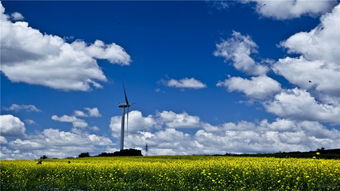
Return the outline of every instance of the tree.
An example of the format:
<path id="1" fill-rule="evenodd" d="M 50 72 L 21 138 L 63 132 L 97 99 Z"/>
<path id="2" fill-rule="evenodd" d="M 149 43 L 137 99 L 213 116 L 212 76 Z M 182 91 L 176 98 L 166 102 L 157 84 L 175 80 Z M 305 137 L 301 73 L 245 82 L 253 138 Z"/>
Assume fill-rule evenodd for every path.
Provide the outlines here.
<path id="1" fill-rule="evenodd" d="M 44 155 L 39 158 L 41 159 L 45 159 L 49 158 L 45 155 Z"/>
<path id="2" fill-rule="evenodd" d="M 86 152 L 84 153 L 79 154 L 78 158 L 79 156 L 79 158 L 84 157 L 90 157 L 90 156 L 89 152 Z"/>

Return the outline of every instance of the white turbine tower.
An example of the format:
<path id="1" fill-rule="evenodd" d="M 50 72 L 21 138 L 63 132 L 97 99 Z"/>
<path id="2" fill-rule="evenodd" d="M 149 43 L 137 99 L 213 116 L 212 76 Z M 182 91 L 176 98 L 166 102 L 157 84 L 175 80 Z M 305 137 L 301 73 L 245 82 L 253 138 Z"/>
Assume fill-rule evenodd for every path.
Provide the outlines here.
<path id="1" fill-rule="evenodd" d="M 126 126 L 128 131 L 128 124 L 129 112 L 129 108 L 132 104 L 129 103 L 124 84 L 123 85 L 124 95 L 125 99 L 125 103 L 119 105 L 119 106 L 117 107 L 122 108 L 123 112 L 122 114 L 121 127 L 121 133 L 120 146 L 120 150 L 124 150 L 124 139 L 125 127 L 124 129 L 125 123 L 125 114 L 127 118 L 126 122 L 127 120 Z"/>

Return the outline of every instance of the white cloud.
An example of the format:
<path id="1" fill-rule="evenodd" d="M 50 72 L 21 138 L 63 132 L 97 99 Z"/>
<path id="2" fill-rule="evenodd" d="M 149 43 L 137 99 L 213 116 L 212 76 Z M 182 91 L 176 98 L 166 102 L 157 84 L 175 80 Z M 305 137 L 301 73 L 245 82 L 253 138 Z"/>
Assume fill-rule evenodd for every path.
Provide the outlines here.
<path id="1" fill-rule="evenodd" d="M 0 132 L 1 136 L 14 137 L 21 137 L 25 136 L 25 125 L 19 118 L 12 115 L 0 115 Z"/>
<path id="2" fill-rule="evenodd" d="M 155 132 L 139 132 L 135 134 L 130 134 L 126 139 L 126 148 L 141 148 L 148 143 L 149 149 L 148 155 L 174 155 L 194 153 L 196 152 L 195 144 L 192 140 L 192 135 L 177 130 L 172 128 L 165 128 L 167 129 L 162 129 Z"/>
<path id="3" fill-rule="evenodd" d="M 256 62 L 250 55 L 257 52 L 257 45 L 249 36 L 245 36 L 238 32 L 234 31 L 231 38 L 224 40 L 216 45 L 216 50 L 213 55 L 223 57 L 227 61 L 232 61 L 233 66 L 237 69 L 243 72 L 254 75 L 258 75 L 265 74 L 268 70 L 268 68 Z"/>
<path id="4" fill-rule="evenodd" d="M 91 45 L 79 40 L 69 43 L 60 37 L 55 35 L 42 34 L 40 31 L 29 26 L 28 22 L 11 22 L 8 17 L 4 12 L 4 7 L 0 4 L 1 10 L 1 31 L 0 35 L 2 56 L 1 57 L 1 70 L 12 82 L 23 82 L 31 84 L 41 85 L 56 89 L 67 90 L 75 90 L 86 91 L 90 90 L 92 86 L 97 88 L 102 86 L 97 81 L 107 81 L 106 77 L 97 63 L 96 59 L 106 59 L 111 63 L 123 65 L 128 65 L 131 61 L 130 57 L 123 48 L 114 43 L 109 44 L 105 44 L 101 41 L 97 40 Z"/>
<path id="5" fill-rule="evenodd" d="M 97 107 L 91 108 L 86 107 L 86 108 L 83 109 L 86 111 L 76 110 L 74 111 L 74 115 L 80 117 L 101 117 L 101 115 Z"/>
<path id="6" fill-rule="evenodd" d="M 301 56 L 302 57 L 296 58 L 292 58 L 288 57 L 283 59 L 279 59 L 279 61 L 274 65 L 273 69 L 276 73 L 280 74 L 286 78 L 289 82 L 298 86 L 304 89 L 314 89 L 321 92 L 336 96 L 340 96 L 340 87 L 337 82 L 340 82 L 340 65 L 333 67 L 320 60 L 311 61 L 307 60 Z"/>
<path id="7" fill-rule="evenodd" d="M 230 122 L 219 125 L 214 125 L 200 121 L 199 116 L 195 121 L 196 132 L 190 133 L 184 133 L 180 129 L 168 124 L 177 124 L 178 117 L 164 117 L 164 114 L 172 116 L 178 116 L 182 115 L 171 111 L 163 111 L 156 114 L 145 117 L 138 111 L 132 111 L 139 114 L 138 118 L 135 117 L 129 121 L 142 121 L 147 119 L 154 122 L 147 125 L 134 126 L 135 131 L 129 131 L 129 135 L 125 139 L 125 144 L 126 148 L 143 148 L 147 143 L 149 147 L 149 155 L 174 154 L 223 154 L 227 152 L 242 153 L 270 152 L 289 151 L 308 151 L 323 147 L 328 148 L 336 148 L 340 146 L 340 141 L 338 138 L 340 135 L 340 131 L 335 128 L 329 129 L 318 122 L 308 121 L 299 121 L 288 119 L 277 119 L 270 123 L 267 119 L 256 123 L 244 121 L 233 123 Z M 111 122 L 111 127 L 114 137 L 119 138 L 120 122 L 119 116 L 113 116 Z M 163 117 L 161 117 L 160 113 L 163 113 Z"/>
<path id="8" fill-rule="evenodd" d="M 312 97 L 310 93 L 305 90 L 294 88 L 294 89 L 282 91 L 281 93 L 276 95 L 273 101 L 270 101 L 264 104 L 267 111 L 279 116 L 302 120 L 307 120 L 324 122 L 335 123 L 340 124 L 340 107 L 328 104 L 324 104 L 320 103 Z"/>
<path id="9" fill-rule="evenodd" d="M 312 16 L 317 16 L 325 13 L 328 11 L 336 4 L 337 0 L 242 0 L 243 3 L 256 2 L 256 11 L 263 16 L 267 17 L 271 17 L 279 20 L 297 18 L 305 15 Z"/>
<path id="10" fill-rule="evenodd" d="M 64 115 L 59 117 L 56 115 L 54 115 L 50 118 L 53 120 L 61 122 L 67 122 L 72 123 L 73 127 L 78 128 L 76 127 L 84 128 L 88 127 L 88 123 L 83 119 L 78 118 L 81 117 L 100 117 L 101 115 L 97 107 L 92 108 L 86 107 L 85 106 L 84 111 L 80 110 L 75 110 L 73 115 Z M 89 128 L 92 129 L 94 128 Z M 95 127 L 94 129 L 96 129 Z"/>
<path id="11" fill-rule="evenodd" d="M 265 120 L 256 123 L 252 122 L 242 121 L 235 123 L 231 122 L 215 125 L 200 121 L 199 117 L 195 117 L 194 124 L 197 124 L 196 132 L 186 133 L 181 131 L 183 125 L 171 125 L 169 124 L 188 123 L 183 120 L 178 121 L 179 116 L 190 118 L 194 117 L 188 114 L 165 111 L 159 112 L 154 115 L 143 116 L 140 111 L 131 111 L 131 128 L 125 142 L 126 148 L 137 148 L 142 149 L 147 143 L 149 147 L 148 155 L 173 154 L 223 154 L 227 152 L 240 153 L 272 152 L 287 151 L 308 151 L 323 147 L 328 148 L 336 148 L 340 147 L 340 131 L 335 128 L 327 128 L 318 122 L 308 121 L 298 121 L 290 119 L 277 119 L 272 122 Z M 1 159 L 31 159 L 46 155 L 50 157 L 63 157 L 76 156 L 82 152 L 89 152 L 93 154 L 97 154 L 103 152 L 112 152 L 118 150 L 109 138 L 81 131 L 67 132 L 55 129 L 46 129 L 41 132 L 21 138 L 13 140 L 8 140 L 4 137 L 0 139 L 2 145 L 0 155 Z M 120 116 L 113 116 L 110 125 L 115 142 L 119 142 Z"/>
<path id="12" fill-rule="evenodd" d="M 104 59 L 109 61 L 109 62 L 114 64 L 114 63 L 122 65 L 127 65 L 131 62 L 131 58 L 130 57 L 125 51 L 122 47 L 114 43 L 110 44 L 106 44 L 102 41 L 100 40 L 96 40 L 93 44 L 89 45 L 88 45 L 83 41 L 78 41 L 80 40 L 73 42 L 72 45 L 75 49 L 79 51 L 83 51 L 88 55 L 94 58 L 99 59 Z"/>
<path id="13" fill-rule="evenodd" d="M 143 116 L 141 111 L 134 110 L 129 112 L 129 120 L 128 125 L 129 131 L 128 129 L 129 134 L 140 133 L 144 131 L 152 131 L 163 127 L 168 128 L 197 128 L 201 126 L 199 117 L 190 115 L 185 112 L 181 113 L 177 113 L 170 111 L 165 111 L 159 112 L 154 115 Z M 110 127 L 112 132 L 112 137 L 120 137 L 121 125 L 121 115 L 111 117 Z"/>
<path id="14" fill-rule="evenodd" d="M 75 110 L 74 113 L 75 116 L 80 117 L 88 117 L 88 115 L 83 111 L 79 110 Z"/>
<path id="15" fill-rule="evenodd" d="M 11 18 L 16 21 L 19 20 L 24 20 L 24 18 L 22 14 L 18 12 L 15 12 L 11 14 Z"/>
<path id="16" fill-rule="evenodd" d="M 99 127 L 95 126 L 92 126 L 90 129 L 94 131 L 99 131 L 100 130 Z"/>
<path id="17" fill-rule="evenodd" d="M 0 148 L 2 144 L 8 143 L 7 139 L 3 136 L 0 136 Z"/>
<path id="18" fill-rule="evenodd" d="M 281 43 L 282 46 L 288 49 L 288 53 L 299 54 L 299 57 L 288 57 L 278 60 L 273 66 L 274 72 L 283 76 L 291 83 L 300 87 L 290 90 L 285 90 L 275 96 L 275 99 L 264 104 L 267 111 L 279 116 L 302 120 L 310 120 L 322 122 L 339 124 L 340 108 L 340 87 L 338 84 L 340 80 L 340 49 L 338 45 L 340 42 L 340 35 L 339 31 L 340 27 L 340 5 L 337 5 L 333 11 L 322 16 L 320 24 L 315 28 L 308 32 L 300 32 L 293 35 Z"/>
<path id="19" fill-rule="evenodd" d="M 88 115 L 92 117 L 100 117 L 101 115 L 98 109 L 99 108 L 94 107 L 96 108 L 86 108 L 84 109 L 88 111 Z"/>
<path id="20" fill-rule="evenodd" d="M 340 97 L 337 97 L 324 94 L 319 94 L 318 97 L 320 101 L 321 102 L 327 104 L 336 106 L 340 106 Z"/>
<path id="21" fill-rule="evenodd" d="M 237 77 L 232 77 L 221 82 L 216 85 L 225 87 L 230 91 L 236 91 L 241 92 L 252 98 L 263 99 L 263 105 L 267 111 L 281 117 L 297 120 L 305 120 L 339 124 L 340 109 L 340 87 L 338 84 L 340 80 L 340 49 L 338 45 L 340 42 L 340 35 L 339 31 L 340 27 L 340 4 L 334 7 L 333 11 L 322 16 L 320 20 L 320 24 L 309 32 L 300 32 L 293 35 L 281 43 L 282 47 L 287 48 L 288 53 L 298 54 L 298 57 L 287 57 L 270 64 L 272 70 L 277 74 L 281 75 L 287 79 L 290 83 L 299 87 L 291 90 L 282 90 L 279 83 L 272 79 L 262 75 L 248 79 Z M 220 45 L 220 49 L 224 50 L 223 46 L 225 46 L 226 51 L 217 51 L 217 56 L 222 56 L 229 60 L 235 61 L 234 56 L 236 47 L 242 47 L 245 51 L 241 51 L 247 59 L 249 63 L 256 63 L 249 55 L 256 52 L 256 44 L 248 37 L 243 36 L 234 32 L 233 37 Z M 271 95 L 278 93 L 272 101 Z M 270 4 L 275 4 L 274 0 L 267 3 Z M 242 71 L 250 74 L 245 70 L 240 70 Z"/>
<path id="22" fill-rule="evenodd" d="M 100 136 L 94 134 L 82 133 L 67 132 L 56 129 L 46 129 L 37 134 L 28 136 L 26 139 L 17 139 L 13 141 L 9 142 L 1 148 L 1 159 L 35 159 L 43 155 L 47 155 L 49 157 L 73 157 L 78 155 L 83 152 L 90 152 L 96 154 L 103 152 L 107 150 L 114 145 L 109 138 Z"/>
<path id="23" fill-rule="evenodd" d="M 251 79 L 246 79 L 239 77 L 232 77 L 222 82 L 218 82 L 217 85 L 218 86 L 227 88 L 229 92 L 235 91 L 244 93 L 247 96 L 251 98 L 262 99 L 267 98 L 280 91 L 281 89 L 280 84 L 276 81 L 269 77 L 265 75 L 260 75 L 262 76 L 255 77 L 251 77 Z"/>
<path id="24" fill-rule="evenodd" d="M 152 115 L 147 115 L 149 116 L 144 117 L 140 111 L 130 111 L 129 114 L 128 128 L 128 132 L 131 133 L 140 131 L 145 130 L 149 130 L 154 127 L 155 127 L 156 123 L 156 122 Z M 112 134 L 113 137 L 118 137 L 120 136 L 121 124 L 121 117 L 120 115 L 118 116 L 114 116 L 111 118 L 110 127 Z"/>
<path id="25" fill-rule="evenodd" d="M 234 152 L 238 153 L 243 152 L 267 152 L 290 151 L 307 151 L 316 149 L 323 146 L 326 148 L 335 148 L 339 147 L 340 142 L 338 139 L 340 131 L 333 129 L 328 129 L 317 122 L 301 121 L 302 122 L 283 119 L 276 119 L 274 122 L 270 123 L 266 120 L 256 123 L 245 122 L 243 121 L 236 123 L 226 123 L 214 129 L 208 128 L 204 128 L 203 130 L 199 130 L 195 135 L 196 140 L 201 144 L 204 145 L 204 151 L 215 153 L 220 151 L 221 149 L 228 152 Z"/>
<path id="26" fill-rule="evenodd" d="M 185 78 L 177 80 L 175 79 L 171 79 L 166 82 L 166 85 L 169 87 L 181 88 L 194 89 L 199 89 L 206 88 L 206 85 L 200 81 L 194 78 Z"/>
<path id="27" fill-rule="evenodd" d="M 36 122 L 34 120 L 30 119 L 26 119 L 25 122 L 29 124 L 35 124 Z"/>
<path id="28" fill-rule="evenodd" d="M 313 89 L 328 94 L 336 96 L 340 96 L 340 87 L 338 84 L 340 80 L 340 31 L 339 33 L 340 25 L 340 5 L 337 5 L 332 12 L 321 17 L 321 24 L 309 32 L 302 32 L 295 34 L 287 39 L 287 40 L 281 43 L 283 47 L 286 47 L 290 53 L 301 54 L 301 57 L 295 58 L 287 57 L 283 59 L 279 59 L 273 68 L 275 72 L 285 77 L 288 81 L 305 89 Z"/>
<path id="29" fill-rule="evenodd" d="M 12 104 L 10 107 L 6 108 L 4 108 L 4 110 L 11 111 L 20 112 L 18 111 L 24 110 L 22 111 L 35 112 L 40 112 L 40 111 L 36 106 L 32 105 L 24 105 Z"/>
<path id="30" fill-rule="evenodd" d="M 175 128 L 196 128 L 200 126 L 200 120 L 198 116 L 192 116 L 185 112 L 177 114 L 177 113 L 170 111 L 162 111 L 157 114 L 157 121 L 162 124 L 165 124 L 166 127 Z"/>
<path id="31" fill-rule="evenodd" d="M 338 21 L 340 17 L 340 5 L 337 5 L 332 11 L 331 13 L 328 13 L 322 16 L 320 20 L 320 24 L 315 28 L 308 32 L 300 32 L 295 34 L 290 37 L 285 41 L 281 43 L 284 47 L 288 48 L 289 52 L 294 53 L 302 54 L 306 59 L 311 60 L 324 60 L 331 63 L 338 63 L 340 58 L 339 52 L 340 48 L 336 45 L 338 45 L 340 39 L 340 35 L 338 31 L 340 25 Z"/>
<path id="32" fill-rule="evenodd" d="M 60 117 L 59 117 L 55 115 L 54 115 L 50 118 L 53 120 L 61 122 L 67 122 L 72 123 L 73 127 L 77 127 L 84 128 L 88 126 L 88 124 L 85 120 L 77 118 L 78 117 L 72 116 L 64 115 Z"/>

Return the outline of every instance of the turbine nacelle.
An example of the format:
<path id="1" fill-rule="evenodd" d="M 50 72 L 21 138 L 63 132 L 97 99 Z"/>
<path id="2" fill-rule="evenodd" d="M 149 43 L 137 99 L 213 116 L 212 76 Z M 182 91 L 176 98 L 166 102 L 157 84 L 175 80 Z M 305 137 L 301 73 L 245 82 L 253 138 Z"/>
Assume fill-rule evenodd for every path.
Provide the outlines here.
<path id="1" fill-rule="evenodd" d="M 133 104 L 121 104 L 117 106 L 120 108 L 127 108 L 131 106 Z"/>

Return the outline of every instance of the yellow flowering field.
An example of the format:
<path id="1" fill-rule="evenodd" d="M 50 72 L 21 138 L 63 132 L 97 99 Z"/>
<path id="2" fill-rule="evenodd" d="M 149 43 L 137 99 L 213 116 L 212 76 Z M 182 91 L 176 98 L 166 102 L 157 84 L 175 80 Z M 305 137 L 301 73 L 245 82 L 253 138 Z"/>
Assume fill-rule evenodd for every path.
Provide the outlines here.
<path id="1" fill-rule="evenodd" d="M 340 190 L 340 160 L 312 159 L 277 158 L 244 157 L 216 156 L 152 156 L 148 157 L 97 157 L 66 159 L 45 159 L 40 166 L 33 161 L 1 161 L 0 165 L 1 175 L 0 181 L 1 191 L 12 190 L 59 190 L 172 190 L 292 190 Z"/>

